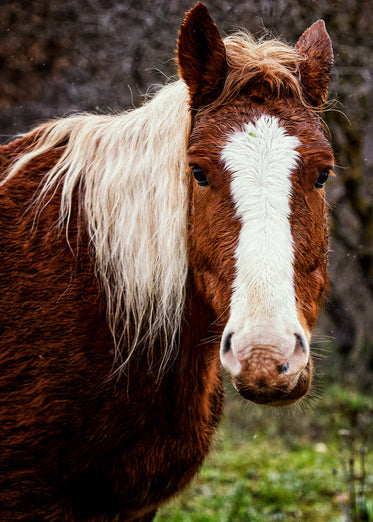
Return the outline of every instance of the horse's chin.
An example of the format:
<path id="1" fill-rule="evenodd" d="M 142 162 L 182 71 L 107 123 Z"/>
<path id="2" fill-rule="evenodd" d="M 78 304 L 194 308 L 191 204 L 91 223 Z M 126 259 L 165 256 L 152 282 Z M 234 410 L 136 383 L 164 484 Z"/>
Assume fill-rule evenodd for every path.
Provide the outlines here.
<path id="1" fill-rule="evenodd" d="M 295 375 L 290 381 L 287 387 L 284 382 L 281 386 L 275 387 L 254 385 L 238 377 L 230 377 L 234 387 L 242 397 L 256 404 L 275 407 L 282 407 L 291 405 L 305 396 L 308 392 L 310 388 L 312 379 L 312 374 L 311 365 L 307 365 L 300 373 L 297 377 Z"/>

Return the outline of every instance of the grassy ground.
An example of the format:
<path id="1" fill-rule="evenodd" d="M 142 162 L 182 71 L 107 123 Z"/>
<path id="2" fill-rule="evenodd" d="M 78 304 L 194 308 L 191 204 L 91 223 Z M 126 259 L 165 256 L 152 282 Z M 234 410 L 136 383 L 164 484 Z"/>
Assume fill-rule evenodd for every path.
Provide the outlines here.
<path id="1" fill-rule="evenodd" d="M 189 488 L 160 510 L 156 522 L 239 522 L 302 521 L 339 522 L 365 520 L 373 520 L 373 399 L 341 387 L 333 386 L 323 392 L 323 397 L 305 411 L 297 410 L 275 415 L 270 411 L 258 414 L 258 408 L 249 406 L 228 389 L 226 414 L 216 439 L 214 448 L 198 476 Z"/>

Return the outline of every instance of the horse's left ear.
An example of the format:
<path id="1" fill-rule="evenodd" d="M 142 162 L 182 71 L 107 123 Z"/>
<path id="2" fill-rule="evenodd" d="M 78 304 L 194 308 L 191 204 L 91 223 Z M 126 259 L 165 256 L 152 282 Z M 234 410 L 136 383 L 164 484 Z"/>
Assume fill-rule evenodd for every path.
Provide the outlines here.
<path id="1" fill-rule="evenodd" d="M 326 30 L 324 20 L 319 20 L 306 30 L 299 39 L 295 47 L 301 58 L 299 65 L 302 83 L 307 100 L 310 104 L 316 107 L 321 107 L 326 101 L 330 77 L 330 73 L 333 63 L 333 52 L 330 38 Z"/>
<path id="2" fill-rule="evenodd" d="M 180 29 L 177 47 L 177 61 L 180 75 L 189 89 L 191 109 L 197 109 L 214 101 L 219 95 L 224 85 L 227 69 L 226 55 L 225 48 L 220 32 L 211 17 L 205 5 L 199 2 L 195 7 L 188 11 Z"/>

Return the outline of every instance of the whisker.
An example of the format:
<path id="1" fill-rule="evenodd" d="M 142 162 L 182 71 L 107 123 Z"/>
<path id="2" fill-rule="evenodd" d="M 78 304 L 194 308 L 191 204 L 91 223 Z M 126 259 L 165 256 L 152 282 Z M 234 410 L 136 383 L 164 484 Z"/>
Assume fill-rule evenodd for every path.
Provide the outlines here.
<path id="1" fill-rule="evenodd" d="M 220 337 L 219 335 L 215 335 L 210 337 L 204 338 L 196 345 L 198 346 L 202 346 L 208 344 L 220 342 Z"/>

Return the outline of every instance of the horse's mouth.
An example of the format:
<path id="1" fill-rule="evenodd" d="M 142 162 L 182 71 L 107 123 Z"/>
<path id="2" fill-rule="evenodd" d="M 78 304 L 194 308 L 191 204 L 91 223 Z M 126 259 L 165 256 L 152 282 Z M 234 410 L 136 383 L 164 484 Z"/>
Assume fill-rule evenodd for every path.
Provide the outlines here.
<path id="1" fill-rule="evenodd" d="M 277 386 L 269 386 L 264 383 L 257 383 L 253 384 L 239 377 L 231 377 L 232 384 L 242 397 L 256 404 L 277 407 L 287 406 L 297 401 L 306 395 L 310 388 L 312 379 L 312 363 L 309 363 L 300 373 L 296 378 L 292 378 L 287 385 L 284 380 Z"/>

